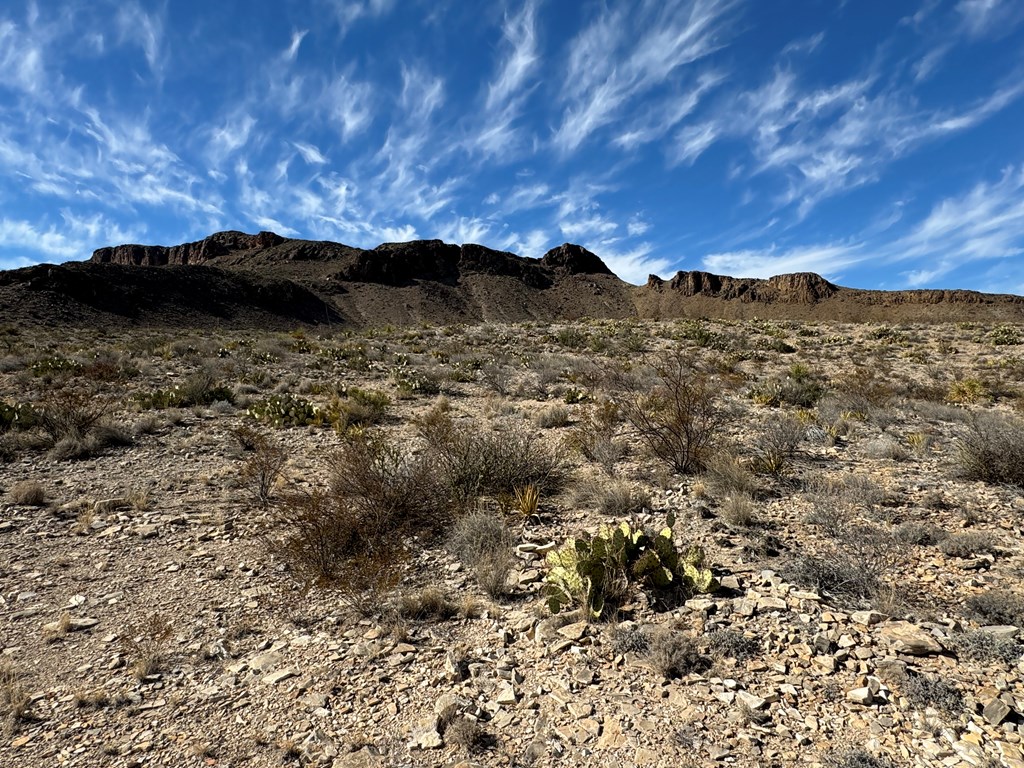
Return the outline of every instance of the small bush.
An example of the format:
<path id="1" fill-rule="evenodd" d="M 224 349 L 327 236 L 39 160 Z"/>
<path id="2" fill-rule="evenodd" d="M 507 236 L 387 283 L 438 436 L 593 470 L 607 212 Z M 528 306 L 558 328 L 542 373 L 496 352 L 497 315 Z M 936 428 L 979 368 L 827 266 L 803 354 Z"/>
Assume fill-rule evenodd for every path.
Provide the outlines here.
<path id="1" fill-rule="evenodd" d="M 804 438 L 806 430 L 805 426 L 795 417 L 788 414 L 782 414 L 771 417 L 760 431 L 756 439 L 756 464 L 761 471 L 778 476 L 784 474 L 792 462 L 798 447 Z"/>
<path id="2" fill-rule="evenodd" d="M 753 497 L 746 495 L 735 495 L 726 499 L 721 508 L 721 516 L 730 525 L 738 527 L 749 527 L 755 524 L 757 520 L 754 506 Z"/>
<path id="3" fill-rule="evenodd" d="M 132 673 L 140 681 L 158 671 L 168 655 L 167 645 L 173 634 L 173 627 L 168 618 L 160 613 L 152 613 L 144 620 L 129 629 L 122 643 L 127 654 L 134 659 Z"/>
<path id="4" fill-rule="evenodd" d="M 136 393 L 132 398 L 142 409 L 156 409 L 179 408 L 211 405 L 218 402 L 235 403 L 235 394 L 231 389 L 216 382 L 212 375 L 205 372 L 188 377 L 185 381 L 170 388 Z"/>
<path id="5" fill-rule="evenodd" d="M 569 414 L 568 410 L 564 405 L 556 404 L 552 404 L 544 407 L 535 414 L 534 421 L 538 427 L 547 429 L 552 428 L 559 428 L 567 426 L 569 422 Z"/>
<path id="6" fill-rule="evenodd" d="M 42 507 L 47 503 L 47 495 L 45 486 L 38 481 L 32 480 L 27 480 L 16 483 L 9 491 L 9 497 L 13 503 L 26 506 Z"/>
<path id="7" fill-rule="evenodd" d="M 894 536 L 898 542 L 909 545 L 924 546 L 933 546 L 939 543 L 949 536 L 948 532 L 931 523 L 916 521 L 911 521 L 900 524 L 894 531 Z"/>
<path id="8" fill-rule="evenodd" d="M 947 556 L 965 559 L 995 552 L 996 540 L 992 533 L 985 531 L 970 531 L 948 536 L 939 543 L 939 550 Z"/>
<path id="9" fill-rule="evenodd" d="M 709 666 L 706 659 L 700 654 L 696 644 L 689 636 L 668 629 L 660 628 L 652 634 L 645 658 L 652 669 L 666 679 L 680 678 L 691 672 L 704 670 Z"/>
<path id="10" fill-rule="evenodd" d="M 645 509 L 650 507 L 651 499 L 648 494 L 622 482 L 613 482 L 607 485 L 600 485 L 595 494 L 595 504 L 601 515 L 608 517 L 623 518 L 638 514 Z"/>
<path id="11" fill-rule="evenodd" d="M 899 681 L 899 688 L 903 696 L 907 698 L 915 708 L 920 709 L 931 707 L 951 715 L 958 715 L 963 712 L 965 705 L 963 694 L 956 688 L 948 682 L 940 678 L 921 674 L 905 673 Z"/>
<path id="12" fill-rule="evenodd" d="M 902 445 L 896 440 L 888 436 L 882 436 L 865 443 L 861 449 L 863 453 L 867 458 L 876 459 L 885 459 L 897 461 L 902 461 L 908 458 L 909 454 L 908 449 Z"/>
<path id="13" fill-rule="evenodd" d="M 967 480 L 977 480 L 993 484 L 1024 485 L 1024 424 L 1018 418 L 996 413 L 987 412 L 977 414 L 970 420 L 967 432 L 958 440 L 957 449 L 961 472 Z"/>
<path id="14" fill-rule="evenodd" d="M 274 487 L 283 474 L 283 470 L 288 458 L 287 452 L 281 444 L 255 432 L 251 439 L 253 443 L 251 455 L 247 458 L 240 470 L 240 477 L 242 488 L 252 495 L 257 504 L 264 509 L 269 505 Z"/>
<path id="15" fill-rule="evenodd" d="M 727 451 L 719 451 L 711 456 L 706 463 L 704 481 L 714 494 L 725 496 L 744 496 L 751 497 L 758 491 L 758 481 L 742 461 Z"/>
<path id="16" fill-rule="evenodd" d="M 715 443 L 731 419 L 730 413 L 719 405 L 715 387 L 709 377 L 697 371 L 692 361 L 680 351 L 662 356 L 655 365 L 658 384 L 650 394 L 640 395 L 629 393 L 623 397 L 621 407 L 626 418 L 653 456 L 678 473 L 685 474 L 702 471 L 715 448 Z"/>
<path id="17" fill-rule="evenodd" d="M 427 444 L 427 453 L 436 468 L 436 473 L 458 503 L 465 504 L 480 496 L 512 498 L 517 490 L 533 485 L 539 493 L 549 494 L 559 490 L 564 480 L 561 455 L 542 444 L 538 435 L 511 423 L 498 430 L 483 432 L 467 427 L 457 426 L 448 414 L 439 414 L 428 422 L 420 422 L 420 432 Z"/>
<path id="18" fill-rule="evenodd" d="M 331 403 L 324 415 L 326 419 L 332 423 L 336 429 L 342 432 L 351 427 L 363 427 L 370 426 L 380 423 L 384 418 L 391 403 L 390 399 L 385 393 L 361 389 L 357 387 L 351 387 L 344 391 L 345 398 L 336 397 Z"/>
<path id="19" fill-rule="evenodd" d="M 749 636 L 734 630 L 722 629 L 710 633 L 704 636 L 703 641 L 708 653 L 715 657 L 722 658 L 733 658 L 740 662 L 758 656 L 761 652 L 761 646 L 757 638 Z"/>
<path id="20" fill-rule="evenodd" d="M 396 607 L 399 617 L 418 620 L 449 620 L 458 614 L 458 607 L 442 589 L 435 587 L 426 587 L 416 591 L 404 593 L 399 597 Z"/>
<path id="21" fill-rule="evenodd" d="M 1001 589 L 994 589 L 986 592 L 969 596 L 964 604 L 966 614 L 984 624 L 995 625 L 1009 625 L 1024 627 L 1024 597 L 1010 591 Z"/>
<path id="22" fill-rule="evenodd" d="M 2 662 L 0 666 L 0 713 L 17 721 L 30 719 L 31 699 L 30 693 L 22 681 L 22 676 L 9 662 Z"/>
<path id="23" fill-rule="evenodd" d="M 951 384 L 945 398 L 947 402 L 960 405 L 987 403 L 992 400 L 992 395 L 984 384 L 977 379 L 969 378 L 956 381 Z"/>
<path id="24" fill-rule="evenodd" d="M 1014 639 L 1010 638 L 999 637 L 990 632 L 982 630 L 976 630 L 952 635 L 950 639 L 959 656 L 975 661 L 988 663 L 995 662 L 1011 665 L 1019 662 L 1024 654 L 1024 647 Z"/>
<path id="25" fill-rule="evenodd" d="M 831 751 L 825 757 L 825 768 L 895 768 L 895 764 L 885 756 L 876 756 L 862 749 L 852 749 L 841 751 Z"/>
<path id="26" fill-rule="evenodd" d="M 492 597 L 499 597 L 507 592 L 507 580 L 513 564 L 513 538 L 500 514 L 483 508 L 476 508 L 456 518 L 449 541 L 449 549 L 465 566 L 473 571 L 482 588 Z"/>
<path id="27" fill-rule="evenodd" d="M 640 625 L 631 622 L 615 627 L 612 632 L 612 647 L 616 655 L 623 655 L 630 653 L 641 655 L 646 655 L 650 649 L 651 641 L 650 634 Z"/>
<path id="28" fill-rule="evenodd" d="M 589 460 L 597 463 L 607 475 L 612 476 L 615 472 L 615 464 L 626 455 L 626 445 L 615 437 L 621 417 L 620 408 L 613 402 L 604 400 L 587 410 L 569 435 L 568 444 Z"/>

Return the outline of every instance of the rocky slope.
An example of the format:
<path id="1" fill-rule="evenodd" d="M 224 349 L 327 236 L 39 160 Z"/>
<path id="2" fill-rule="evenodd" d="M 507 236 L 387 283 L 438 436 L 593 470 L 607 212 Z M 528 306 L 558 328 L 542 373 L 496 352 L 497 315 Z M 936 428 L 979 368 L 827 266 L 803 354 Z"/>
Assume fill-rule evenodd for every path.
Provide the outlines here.
<path id="1" fill-rule="evenodd" d="M 657 319 L 684 317 L 751 318 L 859 322 L 924 322 L 947 321 L 1018 322 L 1024 320 L 1024 297 L 958 290 L 872 291 L 840 287 L 810 273 L 775 276 L 766 280 L 726 277 L 699 271 L 680 272 L 668 281 L 652 275 L 644 286 L 633 286 L 617 278 L 598 256 L 577 245 L 563 244 L 536 260 L 474 244 L 454 245 L 437 240 L 389 243 L 367 250 L 332 242 L 290 239 L 265 231 L 254 235 L 228 230 L 198 241 L 169 247 L 131 244 L 97 249 L 88 263 L 23 269 L 0 274 L 0 305 L 13 320 L 44 324 L 114 322 L 141 325 L 177 325 L 184 317 L 196 326 L 273 327 L 330 323 L 358 327 L 426 323 L 435 324 L 570 320 L 583 317 Z M 160 267 L 143 275 L 139 267 Z"/>

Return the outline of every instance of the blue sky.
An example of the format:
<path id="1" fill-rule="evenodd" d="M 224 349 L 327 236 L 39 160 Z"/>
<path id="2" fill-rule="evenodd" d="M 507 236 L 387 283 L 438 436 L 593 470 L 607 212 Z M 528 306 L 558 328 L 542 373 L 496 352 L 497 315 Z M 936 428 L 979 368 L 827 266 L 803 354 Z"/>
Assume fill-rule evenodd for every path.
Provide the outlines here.
<path id="1" fill-rule="evenodd" d="M 862 287 L 960 287 L 1024 293 L 1024 4 L 1018 0 L 772 0 L 636 0 L 632 2 L 409 0 L 134 0 L 13 0 L 0 8 L 0 268 L 88 257 L 95 247 L 123 242 L 175 244 L 227 228 L 339 241 L 359 246 L 420 238 L 479 243 L 536 257 L 564 241 L 583 243 L 630 282 L 692 268 L 748 277 L 814 270 L 839 283 Z"/>

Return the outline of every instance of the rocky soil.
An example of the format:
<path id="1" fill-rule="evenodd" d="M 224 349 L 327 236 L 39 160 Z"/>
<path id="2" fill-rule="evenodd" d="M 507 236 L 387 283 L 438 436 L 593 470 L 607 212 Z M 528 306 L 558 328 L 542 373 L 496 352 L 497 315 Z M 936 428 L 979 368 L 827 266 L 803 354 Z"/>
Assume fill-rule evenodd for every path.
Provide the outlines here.
<path id="1" fill-rule="evenodd" d="M 394 329 L 362 334 L 70 331 L 59 340 L 12 328 L 0 335 L 0 710 L 4 718 L 0 766 L 714 766 L 1024 766 L 1023 493 L 1012 481 L 966 479 L 963 452 L 986 414 L 999 419 L 1002 454 L 1024 479 L 1024 434 L 1015 413 L 1024 401 L 1021 329 L 968 324 L 915 326 L 624 320 Z M 511 533 L 507 580 L 489 593 L 450 544 L 451 529 L 411 539 L 398 584 L 360 599 L 343 585 L 310 586 L 279 549 L 289 493 L 328 488 L 339 449 L 357 433 L 319 423 L 278 427 L 251 417 L 272 394 L 301 397 L 324 412 L 355 387 L 388 395 L 386 411 L 373 427 L 416 457 L 430 452 L 415 424 L 442 410 L 479 433 L 528 433 L 561 461 L 567 481 L 524 514 L 509 497 L 479 500 Z M 713 595 L 664 595 L 634 585 L 596 621 L 577 610 L 551 615 L 544 598 L 547 552 L 607 521 L 660 527 L 671 512 L 676 542 L 703 546 L 721 585 Z M 714 402 L 724 409 L 707 470 L 681 476 L 653 457 L 629 418 L 614 422 L 611 457 L 589 459 L 575 447 L 604 402 L 630 396 L 612 372 L 648 392 L 659 386 L 651 367 L 680 349 L 713 383 Z M 247 472 L 253 433 L 284 449 L 286 463 L 263 505 Z M 61 443 L 42 426 L 19 428 L 19 405 L 40 413 L 97 410 L 98 418 Z M 439 589 L 450 609 L 411 611 L 428 586 Z M 200 404 L 166 395 L 188 390 Z M 778 450 L 781 432 L 797 434 Z"/>

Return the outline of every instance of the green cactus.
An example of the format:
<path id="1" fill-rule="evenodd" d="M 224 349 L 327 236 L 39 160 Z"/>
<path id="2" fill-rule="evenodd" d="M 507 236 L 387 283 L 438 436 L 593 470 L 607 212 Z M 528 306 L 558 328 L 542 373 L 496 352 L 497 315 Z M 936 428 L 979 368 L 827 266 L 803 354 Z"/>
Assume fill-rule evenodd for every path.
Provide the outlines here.
<path id="1" fill-rule="evenodd" d="M 562 547 L 549 553 L 547 559 L 549 569 L 546 576 L 548 605 L 554 614 L 570 605 L 581 604 L 593 619 L 599 618 L 606 602 L 617 597 L 632 583 L 656 590 L 674 589 L 688 595 L 714 592 L 719 587 L 710 569 L 704 567 L 705 556 L 702 548 L 691 546 L 681 553 L 675 546 L 672 533 L 674 518 L 670 517 L 667 526 L 655 536 L 624 522 L 616 526 L 603 525 L 593 537 L 567 540 Z"/>

